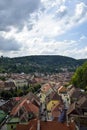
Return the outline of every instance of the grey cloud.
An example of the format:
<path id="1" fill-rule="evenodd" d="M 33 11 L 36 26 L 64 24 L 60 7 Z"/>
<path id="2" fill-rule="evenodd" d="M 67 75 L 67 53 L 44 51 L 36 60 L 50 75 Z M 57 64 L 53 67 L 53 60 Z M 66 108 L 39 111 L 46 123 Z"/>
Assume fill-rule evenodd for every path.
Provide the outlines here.
<path id="1" fill-rule="evenodd" d="M 13 39 L 5 39 L 2 37 L 0 37 L 0 51 L 4 52 L 9 51 L 16 51 L 20 50 L 21 46 L 19 43 L 18 43 Z"/>
<path id="2" fill-rule="evenodd" d="M 8 29 L 9 26 L 16 26 L 21 28 L 23 25 L 25 20 L 26 21 L 29 17 L 29 15 L 38 9 L 40 4 L 40 0 L 0 0 L 0 30 L 3 30 Z"/>

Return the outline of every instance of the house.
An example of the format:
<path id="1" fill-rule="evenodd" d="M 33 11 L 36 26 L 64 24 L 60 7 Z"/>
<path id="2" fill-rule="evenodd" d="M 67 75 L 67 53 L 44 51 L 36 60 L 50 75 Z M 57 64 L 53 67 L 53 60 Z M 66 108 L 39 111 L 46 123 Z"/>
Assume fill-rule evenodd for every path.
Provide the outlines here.
<path id="1" fill-rule="evenodd" d="M 40 109 L 28 100 L 24 103 L 23 107 L 28 111 L 33 113 L 37 116 L 38 116 L 39 110 Z"/>
<path id="2" fill-rule="evenodd" d="M 58 92 L 59 94 L 66 93 L 66 87 L 62 86 L 58 88 Z"/>
<path id="3" fill-rule="evenodd" d="M 82 93 L 80 89 L 78 88 L 72 87 L 74 88 L 72 88 L 67 92 L 71 100 L 71 102 L 77 101 L 82 95 Z"/>
<path id="4" fill-rule="evenodd" d="M 77 102 L 77 103 L 79 107 L 80 108 L 87 109 L 87 95 L 85 95 L 81 97 Z"/>
<path id="5" fill-rule="evenodd" d="M 86 130 L 87 129 L 87 96 L 83 95 L 85 96 L 80 97 L 80 99 L 78 101 L 71 104 L 67 112 L 67 114 L 70 120 L 71 119 L 73 118 L 74 120 L 77 124 L 78 125 L 79 123 L 79 127 L 86 127 L 86 129 L 83 130 Z"/>
<path id="6" fill-rule="evenodd" d="M 33 104 L 28 100 L 24 99 L 26 100 L 24 100 L 19 104 L 16 105 L 12 110 L 10 114 L 10 116 L 14 117 L 18 117 L 21 123 L 22 122 L 26 122 L 33 118 L 37 117 L 39 113 L 39 108 Z"/>
<path id="7" fill-rule="evenodd" d="M 64 107 L 63 103 L 62 105 L 61 102 L 59 102 L 54 106 L 53 107 L 51 110 L 53 120 L 58 120 L 58 116 L 59 118 Z"/>
<path id="8" fill-rule="evenodd" d="M 55 84 L 55 90 L 57 90 L 63 85 L 61 84 L 63 83 L 59 82 Z"/>
<path id="9" fill-rule="evenodd" d="M 16 103 L 16 101 L 12 99 L 11 99 L 7 101 L 2 100 L 1 102 L 0 109 L 1 110 L 2 110 L 7 113 L 8 113 L 12 110 Z"/>
<path id="10" fill-rule="evenodd" d="M 84 97 L 81 97 L 78 101 L 71 104 L 67 112 L 68 115 L 72 114 L 85 115 L 85 113 L 87 117 L 87 97 L 86 96 L 82 96 Z"/>
<path id="11" fill-rule="evenodd" d="M 47 96 L 53 91 L 50 84 L 48 83 L 43 85 L 42 84 L 41 91 L 41 97 L 40 97 L 42 102 L 46 102 L 45 101 L 46 96 Z"/>
<path id="12" fill-rule="evenodd" d="M 62 101 L 61 98 L 57 93 L 53 92 L 49 94 L 46 98 L 47 110 L 50 111 L 51 111 L 52 108 L 57 104 L 58 104 L 59 101 Z"/>
<path id="13" fill-rule="evenodd" d="M 15 87 L 15 83 L 14 80 L 10 79 L 8 81 L 7 79 L 4 83 L 4 90 L 9 90 L 12 89 L 10 88 L 15 89 L 16 85 Z"/>
<path id="14" fill-rule="evenodd" d="M 61 97 L 57 92 L 53 91 L 47 96 L 46 97 L 46 103 L 48 103 L 52 100 L 57 100 L 58 102 L 58 100 L 62 101 Z"/>
<path id="15" fill-rule="evenodd" d="M 75 124 L 74 123 L 70 123 L 67 127 L 67 124 L 66 123 L 62 123 L 54 121 L 50 121 L 44 122 L 46 121 L 31 120 L 28 124 L 18 124 L 16 130 L 38 130 L 36 129 L 41 130 L 75 130 Z"/>
<path id="16" fill-rule="evenodd" d="M 19 120 L 20 122 L 19 118 L 15 117 L 11 118 L 9 118 L 6 123 L 7 129 L 8 130 L 15 130 L 17 125 L 18 123 L 19 125 Z"/>
<path id="17" fill-rule="evenodd" d="M 21 99 L 15 106 L 12 110 L 10 114 L 12 116 L 19 117 L 21 122 L 24 121 L 22 122 L 26 122 L 32 118 L 37 117 L 39 113 L 39 109 L 40 103 L 38 97 L 32 93 L 28 93 L 27 95 L 22 98 Z"/>
<path id="18" fill-rule="evenodd" d="M 51 111 L 53 107 L 57 104 L 58 104 L 59 101 L 57 100 L 51 100 L 47 105 L 47 110 L 50 111 Z"/>
<path id="19" fill-rule="evenodd" d="M 31 92 L 30 92 L 24 97 L 26 98 L 32 102 L 32 103 L 38 107 L 40 106 L 40 98 L 36 96 L 38 95 L 36 95 Z"/>
<path id="20" fill-rule="evenodd" d="M 63 101 L 63 102 L 65 105 L 66 109 L 68 109 L 71 103 L 69 95 L 66 93 L 62 94 L 61 93 L 61 97 Z"/>
<path id="21" fill-rule="evenodd" d="M 35 79 L 37 83 L 43 83 L 43 79 L 40 77 L 36 77 Z"/>
<path id="22" fill-rule="evenodd" d="M 69 116 L 73 114 L 74 115 L 80 115 L 81 114 L 80 111 L 78 111 L 77 105 L 75 101 L 74 103 L 72 103 L 67 111 L 67 115 Z"/>
<path id="23" fill-rule="evenodd" d="M 46 84 L 44 84 L 41 88 L 41 92 L 43 93 L 47 93 L 48 91 L 51 87 L 52 86 L 48 83 Z"/>
<path id="24" fill-rule="evenodd" d="M 14 80 L 15 82 L 16 87 L 23 87 L 28 85 L 28 81 L 24 78 L 22 77 L 18 77 Z"/>
<path id="25" fill-rule="evenodd" d="M 67 87 L 67 91 L 68 91 L 74 87 L 72 84 Z"/>

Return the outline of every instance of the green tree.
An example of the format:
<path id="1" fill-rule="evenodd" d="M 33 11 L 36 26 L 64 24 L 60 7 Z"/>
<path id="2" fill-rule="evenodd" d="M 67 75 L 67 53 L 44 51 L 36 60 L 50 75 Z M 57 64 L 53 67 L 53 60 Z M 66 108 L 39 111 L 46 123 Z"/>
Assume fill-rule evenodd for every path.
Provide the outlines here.
<path id="1" fill-rule="evenodd" d="M 2 97 L 7 100 L 10 98 L 12 98 L 12 93 L 9 91 L 2 91 L 1 93 L 1 97 Z"/>
<path id="2" fill-rule="evenodd" d="M 1 75 L 0 80 L 5 81 L 6 79 L 6 77 L 2 76 Z"/>
<path id="3" fill-rule="evenodd" d="M 78 87 L 82 89 L 86 89 L 87 83 L 87 62 L 84 63 L 84 64 L 77 69 L 73 76 L 71 81 L 73 85 L 74 84 L 77 88 Z"/>

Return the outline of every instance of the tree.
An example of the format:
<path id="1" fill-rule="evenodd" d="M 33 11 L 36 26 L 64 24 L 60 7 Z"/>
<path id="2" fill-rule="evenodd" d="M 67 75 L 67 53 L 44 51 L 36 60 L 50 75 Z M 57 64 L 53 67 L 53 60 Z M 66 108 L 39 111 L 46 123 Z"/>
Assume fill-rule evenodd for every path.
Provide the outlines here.
<path id="1" fill-rule="evenodd" d="M 87 62 L 84 63 L 84 64 L 77 69 L 73 76 L 71 81 L 73 85 L 74 84 L 77 88 L 78 87 L 82 89 L 86 89 L 87 85 Z"/>
<path id="2" fill-rule="evenodd" d="M 5 81 L 6 79 L 6 77 L 2 76 L 1 75 L 0 80 Z"/>
<path id="3" fill-rule="evenodd" d="M 2 91 L 1 93 L 1 97 L 2 97 L 7 100 L 10 98 L 12 98 L 12 93 L 9 91 Z"/>

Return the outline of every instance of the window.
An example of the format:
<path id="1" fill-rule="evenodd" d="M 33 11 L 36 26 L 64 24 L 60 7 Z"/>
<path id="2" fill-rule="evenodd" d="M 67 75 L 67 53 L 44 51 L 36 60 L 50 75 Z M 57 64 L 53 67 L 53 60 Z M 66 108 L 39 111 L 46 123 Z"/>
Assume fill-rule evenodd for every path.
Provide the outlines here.
<path id="1" fill-rule="evenodd" d="M 11 129 L 13 129 L 13 125 L 11 125 Z"/>

